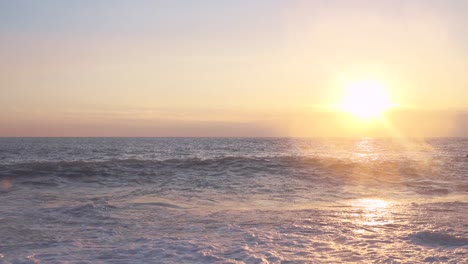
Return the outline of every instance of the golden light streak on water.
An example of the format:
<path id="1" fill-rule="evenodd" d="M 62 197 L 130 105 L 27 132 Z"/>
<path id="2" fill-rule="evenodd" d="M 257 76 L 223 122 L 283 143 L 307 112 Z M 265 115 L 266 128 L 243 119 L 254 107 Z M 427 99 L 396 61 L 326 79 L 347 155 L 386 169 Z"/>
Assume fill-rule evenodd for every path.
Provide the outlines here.
<path id="1" fill-rule="evenodd" d="M 358 207 L 368 211 L 373 211 L 380 210 L 384 209 L 389 206 L 389 202 L 379 199 L 360 199 L 353 201 L 352 204 L 354 207 Z"/>
<path id="2" fill-rule="evenodd" d="M 352 202 L 351 204 L 353 208 L 357 209 L 357 214 L 354 222 L 357 226 L 362 227 L 354 231 L 357 233 L 363 233 L 366 227 L 372 227 L 385 225 L 393 223 L 394 221 L 392 218 L 390 210 L 390 202 L 384 200 L 378 199 L 359 199 Z M 378 230 L 374 230 L 374 232 L 378 232 Z"/>

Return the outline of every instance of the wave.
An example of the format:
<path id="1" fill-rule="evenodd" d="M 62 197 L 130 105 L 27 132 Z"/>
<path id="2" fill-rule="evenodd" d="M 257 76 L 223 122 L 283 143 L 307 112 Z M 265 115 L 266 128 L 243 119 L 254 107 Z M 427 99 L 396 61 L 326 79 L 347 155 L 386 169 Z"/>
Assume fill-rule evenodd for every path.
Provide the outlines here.
<path id="1" fill-rule="evenodd" d="M 441 232 L 427 231 L 421 231 L 409 235 L 408 238 L 415 243 L 428 246 L 444 246 L 453 247 L 464 246 L 468 246 L 468 238 L 462 237 Z"/>
<path id="2" fill-rule="evenodd" d="M 227 169 L 237 171 L 247 170 L 251 172 L 256 171 L 270 172 L 285 169 L 292 169 L 298 171 L 319 169 L 336 174 L 378 174 L 382 176 L 388 174 L 403 174 L 415 176 L 422 175 L 427 176 L 434 173 L 434 169 L 431 165 L 424 168 L 417 162 L 394 160 L 385 160 L 361 161 L 328 157 L 287 156 L 257 157 L 231 156 L 229 157 L 211 158 L 209 159 L 191 158 L 156 160 L 128 159 L 117 159 L 102 161 L 40 161 L 17 163 L 4 165 L 0 165 L 0 176 L 31 176 L 50 175 L 50 173 L 59 171 L 66 172 L 66 176 L 80 176 L 93 175 L 98 172 L 104 177 L 109 171 L 117 169 L 162 169 L 162 168 L 202 170 L 219 169 Z"/>
<path id="3" fill-rule="evenodd" d="M 226 164 L 230 164 L 238 162 L 268 162 L 270 163 L 285 162 L 296 165 L 304 165 L 330 163 L 329 165 L 337 165 L 338 162 L 349 164 L 353 163 L 356 164 L 364 162 L 368 162 L 379 163 L 379 162 L 392 163 L 405 161 L 412 162 L 412 160 L 405 159 L 403 160 L 392 159 L 378 160 L 360 160 L 348 158 L 341 158 L 330 156 L 305 156 L 295 155 L 291 156 L 285 155 L 279 156 L 225 156 L 213 158 L 198 158 L 194 157 L 184 158 L 175 158 L 159 160 L 157 159 L 137 159 L 133 158 L 127 159 L 119 159 L 99 160 L 95 161 L 91 160 L 76 160 L 68 161 L 64 160 L 48 161 L 38 161 L 18 162 L 0 165 L 0 166 L 36 166 L 40 167 L 74 165 L 98 165 L 115 164 L 130 165 L 153 164 L 187 165 L 195 165 Z"/>
<path id="4" fill-rule="evenodd" d="M 161 186 L 165 184 L 171 187 L 175 184 L 186 184 L 197 187 L 229 187 L 233 186 L 221 181 L 230 182 L 248 180 L 255 178 L 262 178 L 261 182 L 254 182 L 260 189 L 262 185 L 271 184 L 267 181 L 286 178 L 297 181 L 294 183 L 308 182 L 328 184 L 331 186 L 354 182 L 359 184 L 379 186 L 384 185 L 404 185 L 408 188 L 415 189 L 417 193 L 425 195 L 445 195 L 451 192 L 452 187 L 440 184 L 434 189 L 434 181 L 443 179 L 436 165 L 407 160 L 384 159 L 380 160 L 357 160 L 341 158 L 317 156 L 277 156 L 261 157 L 229 156 L 209 159 L 191 158 L 168 159 L 164 160 L 119 159 L 96 161 L 86 161 L 82 160 L 72 161 L 27 162 L 4 165 L 0 165 L 0 180 L 6 177 L 20 181 L 26 184 L 46 187 L 49 183 L 56 186 L 70 180 L 79 180 L 87 183 L 110 184 L 120 181 L 135 184 L 157 183 Z"/>
<path id="5" fill-rule="evenodd" d="M 163 160 L 126 159 L 116 159 L 101 161 L 86 161 L 82 160 L 72 161 L 44 161 L 22 162 L 12 164 L 0 165 L 0 168 L 11 168 L 27 170 L 28 169 L 34 169 L 38 171 L 65 168 L 80 168 L 87 169 L 97 167 L 111 167 L 115 166 L 124 167 L 131 167 L 140 168 L 150 166 L 170 166 L 176 168 L 216 167 L 220 166 L 257 165 L 267 164 L 274 167 L 289 166 L 296 165 L 294 166 L 316 165 L 326 160 L 325 159 L 312 157 L 286 156 L 261 157 L 228 156 L 230 157 L 210 158 L 207 159 L 195 158 L 167 159 Z"/>

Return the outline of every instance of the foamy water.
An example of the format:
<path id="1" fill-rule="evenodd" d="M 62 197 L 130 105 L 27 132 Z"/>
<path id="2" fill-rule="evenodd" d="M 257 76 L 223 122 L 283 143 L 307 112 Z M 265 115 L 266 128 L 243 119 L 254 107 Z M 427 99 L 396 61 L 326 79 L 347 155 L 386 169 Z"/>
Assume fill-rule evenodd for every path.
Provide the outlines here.
<path id="1" fill-rule="evenodd" d="M 120 139 L 85 138 L 76 139 L 0 139 L 0 263 L 312 263 L 333 263 L 348 262 L 371 263 L 467 263 L 468 254 L 468 139 L 391 140 L 383 139 L 195 139 L 188 138 Z"/>

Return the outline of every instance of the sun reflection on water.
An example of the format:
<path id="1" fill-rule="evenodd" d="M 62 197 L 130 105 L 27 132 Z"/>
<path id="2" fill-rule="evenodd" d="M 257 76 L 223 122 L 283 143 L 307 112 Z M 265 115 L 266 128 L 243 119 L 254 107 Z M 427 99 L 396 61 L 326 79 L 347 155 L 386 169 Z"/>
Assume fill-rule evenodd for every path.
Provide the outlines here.
<path id="1" fill-rule="evenodd" d="M 352 206 L 367 210 L 368 211 L 375 211 L 378 209 L 385 209 L 390 204 L 387 201 L 379 199 L 359 199 L 352 202 Z"/>
<path id="2" fill-rule="evenodd" d="M 379 199 L 359 199 L 352 202 L 351 204 L 356 217 L 353 222 L 359 226 L 379 226 L 393 223 L 394 221 L 391 216 L 390 207 L 389 209 L 391 203 L 387 201 Z M 361 231 L 357 230 L 358 234 Z"/>

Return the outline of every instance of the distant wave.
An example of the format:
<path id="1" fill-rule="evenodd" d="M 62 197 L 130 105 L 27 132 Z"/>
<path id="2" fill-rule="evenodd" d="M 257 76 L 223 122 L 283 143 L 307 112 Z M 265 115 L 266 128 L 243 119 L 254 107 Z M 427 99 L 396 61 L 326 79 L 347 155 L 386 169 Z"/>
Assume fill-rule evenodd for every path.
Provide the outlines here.
<path id="1" fill-rule="evenodd" d="M 185 186 L 192 188 L 211 188 L 219 190 L 237 190 L 240 186 L 244 186 L 253 192 L 266 192 L 271 187 L 273 191 L 285 184 L 273 185 L 283 181 L 289 182 L 295 181 L 294 189 L 306 188 L 333 189 L 339 186 L 348 185 L 365 186 L 376 189 L 394 190 L 399 193 L 403 188 L 418 195 L 431 196 L 445 196 L 455 192 L 463 193 L 467 191 L 461 175 L 450 173 L 438 173 L 443 169 L 434 164 L 403 159 L 399 160 L 390 159 L 374 160 L 358 160 L 319 156 L 281 156 L 259 157 L 229 156 L 224 157 L 204 159 L 196 158 L 178 158 L 162 160 L 130 159 L 116 159 L 100 161 L 62 161 L 28 162 L 0 165 L 0 180 L 7 178 L 12 180 L 16 184 L 20 184 L 44 188 L 63 185 L 70 181 L 80 181 L 87 184 L 98 184 L 107 186 L 156 184 L 161 187 L 178 188 Z M 248 184 L 254 184 L 255 188 L 250 188 Z M 260 187 L 265 184 L 270 187 Z"/>
<path id="2" fill-rule="evenodd" d="M 298 164 L 311 165 L 316 164 L 326 159 L 322 158 L 297 156 L 284 156 L 262 157 L 227 156 L 229 157 L 225 157 L 204 159 L 196 158 L 189 158 L 157 160 L 133 159 L 114 159 L 103 161 L 86 161 L 82 160 L 72 161 L 44 161 L 20 162 L 12 164 L 0 165 L 0 167 L 12 167 L 33 168 L 37 169 L 46 168 L 52 168 L 70 166 L 80 166 L 84 167 L 97 166 L 107 166 L 111 165 L 126 166 L 150 166 L 167 165 L 179 167 L 212 166 L 238 165 L 248 163 L 265 163 L 283 165 L 300 165 Z"/>
<path id="3" fill-rule="evenodd" d="M 7 173 L 13 173 L 9 176 L 37 176 L 47 174 L 58 171 L 67 171 L 84 175 L 90 175 L 98 171 L 106 171 L 121 168 L 133 169 L 158 168 L 189 169 L 223 169 L 246 170 L 252 171 L 261 170 L 269 172 L 282 169 L 306 169 L 321 168 L 332 171 L 344 171 L 359 166 L 360 162 L 330 158 L 316 157 L 287 156 L 265 157 L 233 157 L 225 157 L 209 159 L 190 158 L 182 159 L 151 160 L 131 159 L 119 159 L 104 161 L 56 161 L 34 162 L 27 162 L 4 165 L 0 165 L 0 175 Z"/>
<path id="4" fill-rule="evenodd" d="M 203 170 L 218 169 L 243 170 L 252 171 L 261 170 L 267 172 L 272 172 L 283 169 L 304 170 L 319 169 L 336 174 L 347 174 L 358 173 L 362 175 L 372 173 L 382 175 L 393 173 L 403 174 L 415 176 L 422 175 L 427 176 L 434 173 L 434 167 L 430 166 L 423 167 L 419 164 L 410 161 L 388 160 L 360 161 L 348 159 L 341 159 L 330 157 L 281 156 L 267 157 L 250 157 L 232 156 L 230 157 L 224 157 L 208 159 L 191 158 L 179 159 L 153 160 L 129 159 L 118 159 L 103 161 L 44 161 L 26 162 L 3 165 L 0 165 L 0 176 L 33 176 L 48 175 L 56 171 L 67 172 L 67 176 L 79 175 L 81 176 L 92 175 L 97 172 L 108 172 L 117 168 L 122 169 L 155 169 L 162 168 Z"/>
<path id="5" fill-rule="evenodd" d="M 363 161 L 330 157 L 284 156 L 258 157 L 231 156 L 208 159 L 191 158 L 156 160 L 126 159 L 118 159 L 103 161 L 63 161 L 27 162 L 4 165 L 0 165 L 0 177 L 23 178 L 49 177 L 88 178 L 97 176 L 114 178 L 119 177 L 158 176 L 187 174 L 188 176 L 196 174 L 222 175 L 227 173 L 231 177 L 243 177 L 261 175 L 278 175 L 299 178 L 306 180 L 357 180 L 361 181 L 372 180 L 378 183 L 398 183 L 407 182 L 408 186 L 416 186 L 420 193 L 433 192 L 431 185 L 431 178 L 441 179 L 437 173 L 438 168 L 430 164 L 422 166 L 416 162 L 404 160 L 367 160 Z M 436 192 L 444 195 L 450 191 L 439 186 Z"/>

